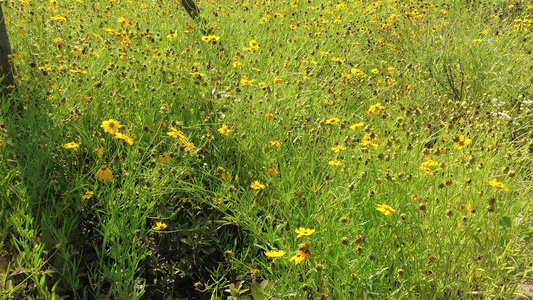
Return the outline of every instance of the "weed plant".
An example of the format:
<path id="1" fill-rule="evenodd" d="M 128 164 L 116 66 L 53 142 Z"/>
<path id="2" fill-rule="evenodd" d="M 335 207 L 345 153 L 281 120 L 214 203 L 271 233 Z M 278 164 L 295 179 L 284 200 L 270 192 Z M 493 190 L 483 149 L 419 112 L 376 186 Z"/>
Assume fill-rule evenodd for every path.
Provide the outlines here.
<path id="1" fill-rule="evenodd" d="M 195 23 L 176 0 L 15 0 L 1 2 L 14 54 L 10 56 L 15 70 L 16 88 L 0 105 L 0 299 L 427 299 L 506 299 L 531 296 L 525 287 L 531 284 L 531 226 L 533 133 L 532 42 L 533 5 L 525 1 L 340 1 L 298 0 L 245 1 L 205 0 L 197 2 L 203 22 Z"/>

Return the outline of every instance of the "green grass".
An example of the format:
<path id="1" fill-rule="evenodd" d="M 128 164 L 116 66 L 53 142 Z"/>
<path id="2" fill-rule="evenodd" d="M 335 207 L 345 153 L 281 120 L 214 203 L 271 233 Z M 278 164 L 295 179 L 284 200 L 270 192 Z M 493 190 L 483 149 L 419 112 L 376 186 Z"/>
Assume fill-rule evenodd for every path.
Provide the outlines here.
<path id="1" fill-rule="evenodd" d="M 12 59 L 17 86 L 0 107 L 0 200 L 0 298 L 12 299 L 282 299 L 470 299 L 530 297 L 519 286 L 531 284 L 531 218 L 533 134 L 532 39 L 533 6 L 524 1 L 435 2 L 411 1 L 203 1 L 198 3 L 205 25 L 196 24 L 176 1 L 145 1 L 21 0 L 2 3 L 14 55 Z M 133 140 L 132 145 L 103 130 L 102 122 L 113 119 L 125 126 L 118 131 Z M 112 181 L 100 182 L 96 175 L 103 165 L 112 172 Z M 265 251 L 284 250 L 285 256 L 268 259 Z M 300 227 L 316 230 L 311 235 L 296 237 Z M 376 209 L 381 203 L 395 210 L 385 214 Z M 211 42 L 202 32 L 221 38 Z M 71 149 L 63 147 L 71 141 L 79 145 Z M 168 226 L 156 231 L 158 221 Z"/>

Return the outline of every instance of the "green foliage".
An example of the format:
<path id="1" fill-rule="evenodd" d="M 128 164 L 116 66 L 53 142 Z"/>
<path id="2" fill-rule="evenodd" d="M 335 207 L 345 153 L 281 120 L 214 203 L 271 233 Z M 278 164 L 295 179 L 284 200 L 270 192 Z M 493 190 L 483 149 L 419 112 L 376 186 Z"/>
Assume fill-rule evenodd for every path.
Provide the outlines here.
<path id="1" fill-rule="evenodd" d="M 533 136 L 533 87 L 530 79 L 532 6 L 522 1 L 513 2 L 335 1 L 198 1 L 201 24 L 195 23 L 175 1 L 129 1 L 19 0 L 3 4 L 12 45 L 17 87 L 0 105 L 0 285 L 0 299 L 283 299 L 313 299 L 512 298 L 522 295 L 531 271 L 531 212 Z"/>

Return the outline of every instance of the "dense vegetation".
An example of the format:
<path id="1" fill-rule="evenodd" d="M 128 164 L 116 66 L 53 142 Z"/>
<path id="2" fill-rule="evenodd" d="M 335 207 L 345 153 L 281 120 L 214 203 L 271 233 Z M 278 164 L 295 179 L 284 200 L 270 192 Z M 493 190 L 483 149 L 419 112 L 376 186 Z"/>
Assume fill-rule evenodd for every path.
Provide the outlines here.
<path id="1" fill-rule="evenodd" d="M 16 87 L 0 108 L 0 298 L 13 299 L 317 299 L 510 298 L 529 295 L 533 230 L 531 226 L 533 133 L 532 40 L 533 5 L 525 1 L 376 1 L 342 0 L 245 1 L 205 0 L 197 3 L 202 17 L 194 22 L 176 0 L 15 0 L 2 2 L 13 51 Z"/>

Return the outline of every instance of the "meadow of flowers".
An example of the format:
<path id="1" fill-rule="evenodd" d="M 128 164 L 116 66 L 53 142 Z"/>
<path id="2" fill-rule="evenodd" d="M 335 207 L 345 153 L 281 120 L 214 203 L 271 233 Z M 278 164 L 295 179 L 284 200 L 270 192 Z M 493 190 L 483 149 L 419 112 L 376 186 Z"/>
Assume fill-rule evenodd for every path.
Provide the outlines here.
<path id="1" fill-rule="evenodd" d="M 164 0 L 1 0 L 12 48 L 16 87 L 0 104 L 0 299 L 519 299 L 533 296 L 532 208 L 533 186 L 533 5 L 527 1 L 458 1 L 262 0 L 256 1 L 198 0 L 199 17 L 193 21 L 178 1 Z"/>

